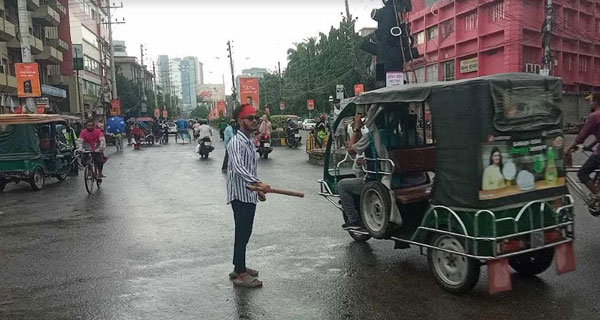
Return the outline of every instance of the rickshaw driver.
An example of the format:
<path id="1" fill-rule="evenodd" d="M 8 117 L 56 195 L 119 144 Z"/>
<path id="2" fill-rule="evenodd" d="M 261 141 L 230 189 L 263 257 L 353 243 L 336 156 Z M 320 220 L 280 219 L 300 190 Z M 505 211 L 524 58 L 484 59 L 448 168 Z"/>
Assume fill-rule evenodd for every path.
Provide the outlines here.
<path id="1" fill-rule="evenodd" d="M 97 180 L 101 182 L 102 178 L 104 178 L 103 172 L 104 156 L 103 152 L 105 147 L 105 138 L 101 130 L 95 127 L 94 121 L 90 119 L 86 123 L 86 128 L 81 131 L 79 138 L 84 144 L 88 144 L 90 147 L 90 151 L 92 151 L 92 159 L 97 167 L 99 179 Z"/>
<path id="2" fill-rule="evenodd" d="M 577 149 L 577 145 L 583 144 L 589 136 L 594 135 L 596 139 L 595 143 L 600 140 L 600 93 L 594 93 L 591 97 L 590 101 L 591 113 L 588 117 L 582 129 L 577 136 L 572 146 L 567 149 L 565 157 L 566 159 L 570 159 L 570 153 Z M 594 152 L 583 165 L 577 174 L 580 181 L 585 184 L 587 188 L 592 192 L 591 197 L 596 201 L 597 205 L 600 200 L 600 190 L 594 184 L 590 177 L 590 174 L 600 167 L 600 149 L 596 148 Z"/>
<path id="3" fill-rule="evenodd" d="M 367 174 L 362 178 L 350 178 L 342 179 L 338 184 L 338 192 L 343 210 L 348 222 L 342 225 L 343 230 L 358 230 L 362 229 L 360 214 L 354 204 L 354 196 L 360 196 L 365 183 L 376 179 L 371 174 Z M 347 153 L 354 156 L 366 153 L 366 158 L 372 158 L 370 142 L 368 135 L 363 135 L 361 130 L 364 125 L 361 114 L 357 114 L 354 120 L 354 126 L 353 133 L 348 144 Z M 396 184 L 396 188 L 406 188 L 421 185 L 427 183 L 427 177 L 425 173 L 421 172 L 412 172 L 414 173 L 397 174 L 393 174 L 392 189 Z M 406 113 L 400 116 L 404 119 L 405 132 L 409 132 L 411 125 L 408 120 L 409 115 Z M 368 113 L 371 118 L 375 116 L 377 106 L 372 106 Z M 415 121 L 411 126 L 417 126 Z M 413 140 L 419 140 L 415 136 Z"/>

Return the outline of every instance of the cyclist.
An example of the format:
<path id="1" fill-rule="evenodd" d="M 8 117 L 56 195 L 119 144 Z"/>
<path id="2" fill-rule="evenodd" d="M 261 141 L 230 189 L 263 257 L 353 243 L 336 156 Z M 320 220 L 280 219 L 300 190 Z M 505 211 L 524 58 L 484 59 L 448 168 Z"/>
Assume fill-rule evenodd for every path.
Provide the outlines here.
<path id="1" fill-rule="evenodd" d="M 589 136 L 594 135 L 597 142 L 600 141 L 600 93 L 595 93 L 587 98 L 590 100 L 591 113 L 588 117 L 583 127 L 577 136 L 574 143 L 566 152 L 567 153 L 566 157 L 570 162 L 570 153 L 577 149 L 577 145 L 583 144 Z M 581 182 L 585 184 L 588 189 L 592 192 L 592 197 L 596 202 L 600 201 L 600 191 L 599 189 L 590 178 L 590 174 L 600 167 L 600 149 L 596 148 L 593 154 L 588 159 L 581 168 L 578 173 L 578 177 Z"/>
<path id="2" fill-rule="evenodd" d="M 98 171 L 97 172 L 99 179 L 97 180 L 101 182 L 104 177 L 103 172 L 104 156 L 103 152 L 106 146 L 105 138 L 101 130 L 95 127 L 94 122 L 92 119 L 86 121 L 86 128 L 82 130 L 79 136 L 79 141 L 85 145 L 89 145 L 90 151 L 92 151 L 92 158 Z"/>

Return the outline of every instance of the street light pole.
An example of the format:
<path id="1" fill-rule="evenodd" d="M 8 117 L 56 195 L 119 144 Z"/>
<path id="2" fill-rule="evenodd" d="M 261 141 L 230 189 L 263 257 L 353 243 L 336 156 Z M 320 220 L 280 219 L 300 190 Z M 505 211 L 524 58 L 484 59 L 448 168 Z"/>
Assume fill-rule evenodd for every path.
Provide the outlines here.
<path id="1" fill-rule="evenodd" d="M 21 39 L 21 47 L 22 63 L 29 63 L 34 62 L 32 57 L 30 40 L 29 25 L 29 13 L 27 9 L 27 0 L 18 0 L 17 3 L 18 9 L 19 31 Z M 36 106 L 34 98 L 26 98 L 25 102 L 26 104 L 26 109 L 31 113 L 35 113 Z"/>

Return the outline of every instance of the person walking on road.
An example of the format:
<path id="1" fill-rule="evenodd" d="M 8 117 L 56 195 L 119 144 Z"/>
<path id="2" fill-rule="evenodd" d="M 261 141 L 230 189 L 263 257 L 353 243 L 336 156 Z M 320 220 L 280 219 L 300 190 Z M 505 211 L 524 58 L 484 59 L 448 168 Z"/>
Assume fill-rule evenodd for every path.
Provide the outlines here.
<path id="1" fill-rule="evenodd" d="M 245 104 L 234 111 L 233 115 L 239 125 L 238 133 L 228 142 L 227 150 L 229 158 L 227 172 L 227 203 L 231 205 L 234 213 L 235 229 L 234 255 L 233 259 L 234 269 L 229 275 L 235 286 L 254 287 L 262 287 L 262 281 L 258 279 L 258 271 L 246 267 L 246 248 L 251 235 L 257 202 L 266 200 L 265 193 L 258 191 L 251 191 L 246 188 L 252 184 L 268 193 L 272 188 L 257 177 L 257 159 L 252 140 L 252 134 L 258 130 L 258 119 L 255 108 L 251 105 Z"/>
<path id="2" fill-rule="evenodd" d="M 237 130 L 234 128 L 236 121 L 235 119 L 231 119 L 224 131 L 225 156 L 224 159 L 222 166 L 222 172 L 226 173 L 227 171 L 228 163 L 229 155 L 228 157 L 227 147 L 231 139 L 235 135 Z"/>

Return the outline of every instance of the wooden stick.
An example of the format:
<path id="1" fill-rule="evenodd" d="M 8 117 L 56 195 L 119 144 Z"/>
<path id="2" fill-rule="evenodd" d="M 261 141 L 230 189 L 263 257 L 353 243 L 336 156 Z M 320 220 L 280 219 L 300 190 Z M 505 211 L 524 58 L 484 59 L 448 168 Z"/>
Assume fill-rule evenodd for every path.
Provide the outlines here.
<path id="1" fill-rule="evenodd" d="M 283 190 L 279 189 L 271 188 L 271 191 L 268 193 L 273 193 L 291 196 L 303 198 L 304 197 L 304 193 L 297 192 L 293 191 Z M 263 189 L 252 185 L 247 186 L 247 189 L 253 191 L 258 191 L 266 193 Z"/>

